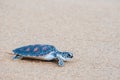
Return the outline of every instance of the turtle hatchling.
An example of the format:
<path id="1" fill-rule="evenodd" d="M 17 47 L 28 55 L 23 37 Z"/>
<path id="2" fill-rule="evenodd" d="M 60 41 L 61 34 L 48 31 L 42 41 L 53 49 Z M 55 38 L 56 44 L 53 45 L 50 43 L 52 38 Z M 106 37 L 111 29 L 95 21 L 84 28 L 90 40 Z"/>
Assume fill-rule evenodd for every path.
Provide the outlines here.
<path id="1" fill-rule="evenodd" d="M 56 60 L 57 58 L 58 62 L 59 67 L 60 66 L 64 66 L 64 61 L 68 61 L 72 59 L 73 58 L 73 54 L 70 52 L 64 52 L 58 51 L 53 45 L 49 45 L 43 44 L 45 45 L 40 44 L 37 44 L 33 45 L 29 45 L 14 49 L 13 51 L 15 55 L 13 58 L 13 59 L 17 59 L 28 58 L 26 57 L 31 58 L 32 58 L 44 60 L 50 61 L 51 60 Z"/>

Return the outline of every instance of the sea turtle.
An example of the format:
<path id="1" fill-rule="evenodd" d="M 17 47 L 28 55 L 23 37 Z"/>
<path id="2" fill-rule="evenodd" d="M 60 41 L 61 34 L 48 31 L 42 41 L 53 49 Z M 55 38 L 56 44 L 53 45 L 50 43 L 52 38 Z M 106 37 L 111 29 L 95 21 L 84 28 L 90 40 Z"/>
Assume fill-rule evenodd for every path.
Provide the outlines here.
<path id="1" fill-rule="evenodd" d="M 73 54 L 70 52 L 61 52 L 56 49 L 53 45 L 49 45 L 43 44 L 44 45 L 40 44 L 37 44 L 33 45 L 29 45 L 14 49 L 13 51 L 15 55 L 13 58 L 14 59 L 21 59 L 25 57 L 34 58 L 44 60 L 48 60 L 46 61 L 57 59 L 58 61 L 58 65 L 60 66 L 64 66 L 64 61 L 68 61 L 73 58 Z"/>

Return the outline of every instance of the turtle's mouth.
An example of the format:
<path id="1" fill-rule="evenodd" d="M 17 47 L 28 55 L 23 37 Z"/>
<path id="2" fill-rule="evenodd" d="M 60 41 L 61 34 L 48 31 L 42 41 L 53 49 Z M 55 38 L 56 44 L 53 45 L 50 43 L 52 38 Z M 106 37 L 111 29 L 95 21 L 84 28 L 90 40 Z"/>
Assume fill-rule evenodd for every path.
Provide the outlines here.
<path id="1" fill-rule="evenodd" d="M 73 56 L 69 57 L 72 58 L 73 58 Z"/>
<path id="2" fill-rule="evenodd" d="M 69 61 L 73 58 L 67 58 L 63 61 Z"/>

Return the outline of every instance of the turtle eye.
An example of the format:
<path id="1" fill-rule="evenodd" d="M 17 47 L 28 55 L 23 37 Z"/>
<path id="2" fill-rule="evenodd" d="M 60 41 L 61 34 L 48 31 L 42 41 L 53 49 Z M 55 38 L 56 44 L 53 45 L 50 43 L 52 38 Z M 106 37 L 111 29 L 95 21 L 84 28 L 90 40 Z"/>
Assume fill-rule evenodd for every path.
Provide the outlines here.
<path id="1" fill-rule="evenodd" d="M 71 56 L 69 55 L 68 53 L 67 57 Z"/>
<path id="2" fill-rule="evenodd" d="M 67 57 L 71 57 L 70 53 L 69 55 L 68 53 Z"/>
<path id="3" fill-rule="evenodd" d="M 74 56 L 70 54 L 69 53 L 67 57 L 72 58 Z"/>
<path id="4" fill-rule="evenodd" d="M 68 52 L 63 52 L 62 55 L 63 57 L 68 58 L 72 58 L 73 56 L 69 54 L 71 53 Z"/>

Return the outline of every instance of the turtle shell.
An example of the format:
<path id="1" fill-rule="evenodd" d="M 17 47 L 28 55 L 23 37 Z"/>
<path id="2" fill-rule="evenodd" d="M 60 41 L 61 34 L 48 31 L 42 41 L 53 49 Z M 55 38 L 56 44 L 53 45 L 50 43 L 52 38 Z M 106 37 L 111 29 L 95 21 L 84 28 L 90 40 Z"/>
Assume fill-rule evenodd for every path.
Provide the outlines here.
<path id="1" fill-rule="evenodd" d="M 53 51 L 57 51 L 55 47 L 51 45 L 46 45 L 37 44 L 33 45 L 29 45 L 18 48 L 17 47 L 14 51 L 13 49 L 14 54 L 18 55 L 27 56 L 43 56 L 48 54 Z"/>

